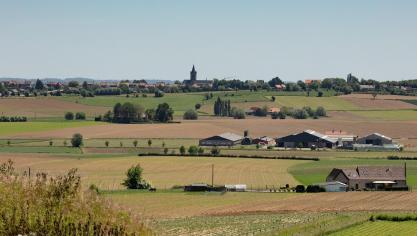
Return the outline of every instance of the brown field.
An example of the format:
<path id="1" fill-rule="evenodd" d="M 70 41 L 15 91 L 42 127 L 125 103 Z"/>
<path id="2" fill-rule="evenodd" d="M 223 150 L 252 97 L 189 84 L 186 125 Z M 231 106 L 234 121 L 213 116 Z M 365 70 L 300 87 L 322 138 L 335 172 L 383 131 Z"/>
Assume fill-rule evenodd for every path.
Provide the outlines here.
<path id="1" fill-rule="evenodd" d="M 130 166 L 140 163 L 144 171 L 144 177 L 158 188 L 170 188 L 175 185 L 184 185 L 199 182 L 211 183 L 211 165 L 214 164 L 215 177 L 214 184 L 246 184 L 255 188 L 263 188 L 267 185 L 282 186 L 286 184 L 295 185 L 298 183 L 287 171 L 290 166 L 306 162 L 308 161 L 286 160 L 250 159 L 188 157 L 131 157 L 79 158 L 66 156 L 30 154 L 26 155 L 22 154 L 0 154 L 0 163 L 12 159 L 16 164 L 16 168 L 20 171 L 27 170 L 29 166 L 33 172 L 45 172 L 54 175 L 59 174 L 63 174 L 71 168 L 79 168 L 79 173 L 87 187 L 92 183 L 96 184 L 100 188 L 109 190 L 116 189 L 124 189 L 120 184 L 125 177 L 125 173 Z"/>
<path id="2" fill-rule="evenodd" d="M 190 121 L 183 121 L 182 123 L 170 124 L 106 124 L 87 127 L 67 128 L 53 131 L 37 132 L 30 132 L 18 134 L 12 137 L 29 138 L 68 138 L 77 132 L 82 133 L 84 137 L 89 138 L 177 138 L 179 134 L 183 138 L 202 138 L 225 132 L 233 132 L 241 135 L 245 129 L 249 130 L 251 136 L 260 136 L 265 135 L 273 137 L 282 136 L 308 129 L 312 129 L 321 132 L 334 129 L 338 130 L 341 129 L 360 136 L 375 132 L 378 132 L 394 138 L 417 138 L 417 121 L 392 121 L 374 120 L 376 121 L 368 120 L 352 119 L 342 120 L 326 118 L 315 120 L 311 119 L 303 120 L 285 119 L 287 120 L 273 120 L 269 118 L 259 118 L 255 119 L 236 120 L 230 119 L 217 119 Z"/>
<path id="3" fill-rule="evenodd" d="M 108 109 L 104 107 L 89 106 L 61 100 L 50 97 L 31 97 L 27 98 L 0 98 L 0 114 L 14 116 L 41 117 L 64 117 L 65 112 L 69 111 L 76 112 L 84 112 L 88 115 L 91 116 L 105 113 Z"/>
<path id="4" fill-rule="evenodd" d="M 376 100 L 417 100 L 417 96 L 409 96 L 391 95 L 377 95 Z M 338 97 L 345 98 L 360 98 L 369 99 L 373 98 L 371 94 L 351 94 L 347 95 L 342 95 Z"/>
<path id="5" fill-rule="evenodd" d="M 416 106 L 412 104 L 401 101 L 397 99 L 386 99 L 380 98 L 373 100 L 374 99 L 368 97 L 364 98 L 345 96 L 344 95 L 343 99 L 361 108 L 361 109 L 370 110 L 390 110 L 411 109 L 417 109 L 417 106 Z"/>

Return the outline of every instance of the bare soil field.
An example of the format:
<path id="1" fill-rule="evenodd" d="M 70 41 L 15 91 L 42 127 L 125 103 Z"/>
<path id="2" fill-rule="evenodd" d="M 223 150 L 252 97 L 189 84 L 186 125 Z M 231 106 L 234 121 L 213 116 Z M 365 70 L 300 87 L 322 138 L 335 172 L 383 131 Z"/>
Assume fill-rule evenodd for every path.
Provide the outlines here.
<path id="1" fill-rule="evenodd" d="M 106 112 L 109 108 L 95 106 L 91 106 L 69 102 L 49 97 L 30 97 L 28 98 L 0 98 L 0 114 L 12 116 L 42 117 L 52 117 L 50 116 L 59 117 L 64 117 L 65 112 L 69 111 L 76 112 L 84 112 L 89 116 L 102 114 Z"/>
<path id="2" fill-rule="evenodd" d="M 417 192 L 342 192 L 340 193 L 295 194 L 283 200 L 282 199 L 278 199 L 261 203 L 242 205 L 220 209 L 210 210 L 205 213 L 209 215 L 224 215 L 248 213 L 263 212 L 309 212 L 321 212 L 336 211 L 340 212 L 353 211 L 417 211 Z"/>
<path id="3" fill-rule="evenodd" d="M 417 121 L 391 121 L 350 119 L 346 120 L 341 120 L 326 118 L 315 120 L 311 119 L 303 120 L 285 119 L 287 120 L 273 120 L 269 118 L 236 120 L 232 119 L 217 119 L 190 121 L 183 121 L 182 123 L 168 124 L 110 124 L 104 123 L 100 125 L 83 127 L 71 128 L 41 132 L 28 132 L 17 134 L 11 137 L 28 138 L 70 138 L 74 133 L 79 132 L 86 138 L 178 138 L 179 134 L 183 138 L 202 138 L 226 132 L 232 132 L 243 135 L 243 130 L 249 130 L 251 136 L 260 136 L 265 135 L 273 137 L 282 136 L 301 131 L 307 129 L 311 129 L 323 132 L 334 129 L 337 130 L 343 130 L 360 136 L 375 132 L 378 132 L 394 138 L 417 138 Z"/>
<path id="4" fill-rule="evenodd" d="M 414 105 L 406 102 L 401 101 L 397 99 L 388 99 L 378 98 L 374 100 L 374 99 L 367 97 L 362 98 L 346 96 L 341 97 L 347 101 L 365 110 L 391 110 L 412 109 L 417 109 L 417 106 Z M 382 95 L 385 96 L 389 96 L 387 95 Z"/>

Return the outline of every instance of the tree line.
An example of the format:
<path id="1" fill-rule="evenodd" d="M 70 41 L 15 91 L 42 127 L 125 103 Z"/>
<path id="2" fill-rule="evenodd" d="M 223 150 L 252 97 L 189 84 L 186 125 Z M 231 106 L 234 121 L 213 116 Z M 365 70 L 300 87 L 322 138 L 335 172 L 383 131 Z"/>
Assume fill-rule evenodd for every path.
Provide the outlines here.
<path id="1" fill-rule="evenodd" d="M 168 122 L 173 120 L 173 114 L 174 112 L 167 103 L 163 103 L 158 105 L 155 109 L 144 109 L 144 107 L 138 104 L 133 104 L 129 102 L 122 103 L 124 104 L 118 103 L 115 104 L 112 111 L 109 111 L 103 115 L 100 119 L 96 118 L 96 120 L 102 120 L 107 122 L 120 123 L 135 123 L 155 121 L 160 122 Z"/>

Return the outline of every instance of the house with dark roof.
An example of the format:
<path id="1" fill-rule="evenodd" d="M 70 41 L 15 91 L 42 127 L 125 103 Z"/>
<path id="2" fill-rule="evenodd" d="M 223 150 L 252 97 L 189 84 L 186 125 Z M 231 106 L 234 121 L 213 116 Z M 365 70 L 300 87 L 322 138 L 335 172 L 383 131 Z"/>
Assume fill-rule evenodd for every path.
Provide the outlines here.
<path id="1" fill-rule="evenodd" d="M 230 133 L 224 133 L 222 134 L 213 136 L 208 138 L 202 139 L 199 141 L 199 145 L 202 146 L 232 146 L 240 144 L 244 138 L 244 137 L 241 136 L 236 134 Z"/>
<path id="2" fill-rule="evenodd" d="M 368 135 L 357 139 L 357 143 L 360 144 L 368 144 L 381 146 L 385 144 L 391 144 L 393 143 L 392 138 L 386 136 L 379 133 L 373 133 Z"/>
<path id="3" fill-rule="evenodd" d="M 314 147 L 319 148 L 335 148 L 336 146 L 337 140 L 329 137 L 328 135 L 324 135 L 318 132 L 311 130 L 302 131 L 304 132 L 289 135 L 281 138 L 277 138 L 276 141 L 278 147 L 293 148 L 310 148 Z"/>
<path id="4" fill-rule="evenodd" d="M 358 166 L 355 168 L 334 168 L 326 178 L 326 182 L 332 182 L 337 181 L 343 183 L 347 185 L 349 190 L 409 190 L 406 181 L 406 165 L 403 166 Z"/>

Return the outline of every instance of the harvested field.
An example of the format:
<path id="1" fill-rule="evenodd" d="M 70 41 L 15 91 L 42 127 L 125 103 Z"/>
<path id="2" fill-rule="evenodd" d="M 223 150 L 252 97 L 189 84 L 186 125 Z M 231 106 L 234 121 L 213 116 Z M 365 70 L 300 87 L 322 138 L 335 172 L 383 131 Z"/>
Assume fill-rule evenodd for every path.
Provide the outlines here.
<path id="1" fill-rule="evenodd" d="M 0 153 L 0 163 L 10 158 L 16 163 L 16 167 L 21 170 L 26 170 L 29 166 L 34 171 L 41 171 L 53 174 L 63 174 L 71 168 L 78 168 L 84 184 L 88 186 L 93 183 L 103 189 L 120 189 L 124 188 L 120 184 L 125 177 L 125 173 L 130 166 L 140 163 L 144 171 L 144 177 L 158 188 L 170 188 L 175 185 L 184 185 L 199 182 L 211 183 L 211 167 L 213 163 L 215 176 L 214 181 L 215 184 L 246 184 L 253 187 L 265 188 L 265 185 L 285 186 L 285 184 L 294 185 L 298 183 L 287 171 L 290 166 L 308 161 L 287 160 L 247 159 L 224 158 L 182 157 L 117 157 L 89 158 L 74 156 L 46 156 L 36 155 L 33 157 L 29 155 Z"/>
<path id="2" fill-rule="evenodd" d="M 71 111 L 74 112 L 85 112 L 87 116 L 93 116 L 97 115 L 102 114 L 108 110 L 108 108 L 93 106 L 89 106 L 72 102 L 62 100 L 51 97 L 39 97 L 19 98 L 0 98 L 0 114 L 11 116 L 22 116 L 42 118 L 45 117 L 64 117 L 65 112 Z"/>
<path id="3" fill-rule="evenodd" d="M 348 132 L 361 136 L 374 132 L 378 132 L 394 138 L 417 138 L 417 120 L 401 121 L 392 121 L 388 122 L 383 120 L 333 120 L 329 118 L 325 118 L 317 120 L 296 120 L 292 119 L 280 120 L 273 120 L 268 118 L 248 119 L 243 120 L 225 119 L 220 119 L 189 121 L 183 121 L 182 123 L 168 124 L 110 124 L 102 123 L 99 125 L 90 127 L 68 128 L 43 132 L 26 132 L 15 135 L 8 135 L 12 137 L 29 138 L 69 138 L 76 132 L 81 132 L 87 138 L 178 138 L 179 133 L 182 138 L 203 138 L 225 132 L 233 132 L 242 135 L 245 128 L 250 131 L 251 136 L 260 136 L 265 135 L 273 137 L 278 137 L 301 131 L 307 129 L 311 129 L 323 132 L 334 129 L 338 130 L 342 129 Z"/>
<path id="4" fill-rule="evenodd" d="M 390 110 L 411 109 L 417 109 L 417 106 L 414 105 L 397 99 L 387 100 L 389 99 L 378 99 L 366 98 L 346 97 L 342 97 L 342 99 L 351 103 L 363 110 Z"/>
<path id="5" fill-rule="evenodd" d="M 373 110 L 375 111 L 352 111 L 353 114 L 364 117 L 369 119 L 376 120 L 397 121 L 405 120 L 416 121 L 417 119 L 417 110 L 385 110 L 377 111 Z"/>

